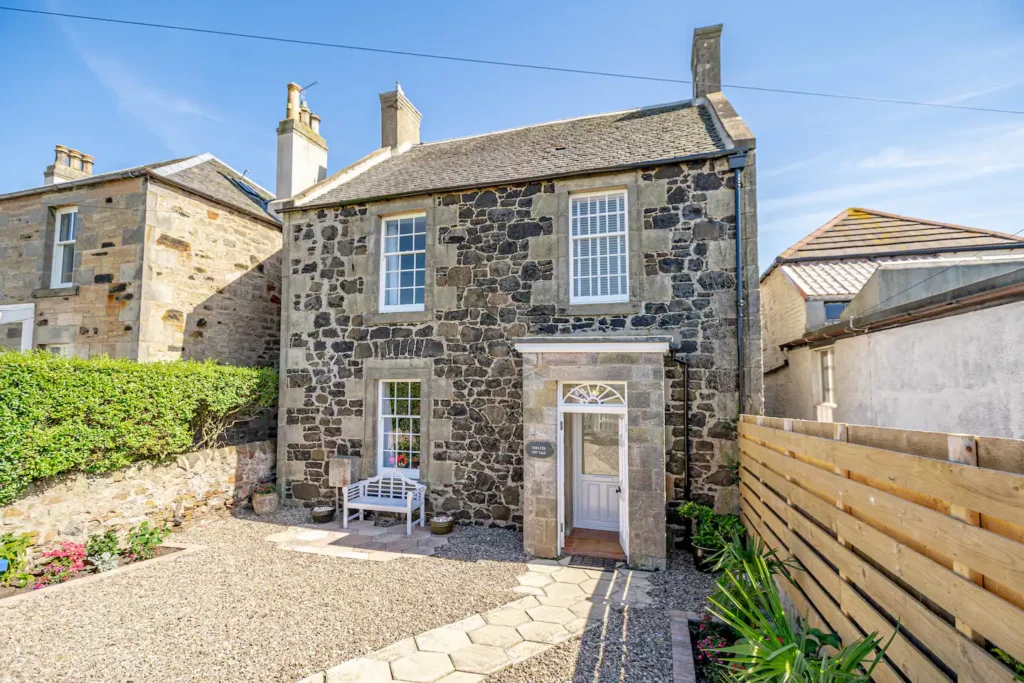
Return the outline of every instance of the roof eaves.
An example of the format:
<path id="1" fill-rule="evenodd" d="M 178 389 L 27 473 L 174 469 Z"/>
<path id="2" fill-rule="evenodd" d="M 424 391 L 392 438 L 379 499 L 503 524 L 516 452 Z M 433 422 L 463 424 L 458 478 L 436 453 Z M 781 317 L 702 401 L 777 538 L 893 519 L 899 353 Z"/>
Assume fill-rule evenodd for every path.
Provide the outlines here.
<path id="1" fill-rule="evenodd" d="M 686 162 L 695 160 L 715 158 L 731 155 L 739 151 L 748 151 L 745 147 L 710 151 L 670 158 L 644 161 L 590 169 L 576 170 L 570 172 L 554 173 L 465 184 L 454 186 L 444 186 L 406 192 L 363 197 L 312 204 L 293 205 L 290 201 L 282 204 L 282 212 L 295 211 L 352 205 L 410 197 L 457 192 L 478 188 L 510 184 L 520 184 L 538 181 L 579 177 Z"/>

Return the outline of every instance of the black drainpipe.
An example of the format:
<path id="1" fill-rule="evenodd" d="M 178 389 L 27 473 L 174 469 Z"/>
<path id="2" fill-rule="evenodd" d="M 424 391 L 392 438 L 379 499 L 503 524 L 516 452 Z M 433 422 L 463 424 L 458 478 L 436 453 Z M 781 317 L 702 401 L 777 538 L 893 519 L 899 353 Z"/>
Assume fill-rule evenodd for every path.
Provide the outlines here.
<path id="1" fill-rule="evenodd" d="M 734 198 L 736 233 L 736 276 L 737 310 L 738 396 L 739 413 L 744 413 L 744 384 L 743 377 L 744 373 L 743 330 L 743 257 L 742 234 L 741 185 L 741 171 L 746 165 L 746 152 L 742 151 L 728 157 L 729 168 L 734 171 Z"/>

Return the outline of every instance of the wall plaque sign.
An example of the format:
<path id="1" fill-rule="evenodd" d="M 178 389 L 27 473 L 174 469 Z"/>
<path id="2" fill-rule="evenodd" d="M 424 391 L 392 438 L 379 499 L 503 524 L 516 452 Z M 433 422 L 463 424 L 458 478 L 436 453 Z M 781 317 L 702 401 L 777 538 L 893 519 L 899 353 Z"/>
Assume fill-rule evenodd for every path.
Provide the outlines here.
<path id="1" fill-rule="evenodd" d="M 527 456 L 537 458 L 546 458 L 551 457 L 554 453 L 554 445 L 548 441 L 530 441 L 532 442 L 527 442 L 525 447 Z"/>

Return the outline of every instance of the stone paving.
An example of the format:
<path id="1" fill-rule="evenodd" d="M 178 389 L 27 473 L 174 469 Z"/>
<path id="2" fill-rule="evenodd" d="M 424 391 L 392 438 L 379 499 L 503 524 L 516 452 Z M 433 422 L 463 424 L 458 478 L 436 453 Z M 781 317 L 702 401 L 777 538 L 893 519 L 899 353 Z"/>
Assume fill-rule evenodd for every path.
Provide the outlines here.
<path id="1" fill-rule="evenodd" d="M 292 526 L 283 531 L 268 536 L 266 540 L 277 544 L 280 549 L 358 560 L 389 561 L 403 556 L 432 556 L 436 548 L 448 544 L 448 536 L 433 536 L 428 528 L 415 526 L 411 535 L 405 535 L 405 524 L 388 527 L 378 527 L 370 520 L 355 520 L 350 522 L 347 529 L 343 529 L 340 521 L 322 524 Z"/>
<path id="2" fill-rule="evenodd" d="M 648 573 L 630 570 L 621 565 L 614 570 L 568 568 L 570 557 L 559 561 L 537 559 L 527 564 L 529 571 L 517 579 L 520 585 L 512 590 L 525 596 L 496 609 L 399 641 L 378 651 L 305 678 L 302 683 L 476 683 L 493 673 L 542 653 L 554 646 L 601 624 L 611 609 L 650 607 Z"/>

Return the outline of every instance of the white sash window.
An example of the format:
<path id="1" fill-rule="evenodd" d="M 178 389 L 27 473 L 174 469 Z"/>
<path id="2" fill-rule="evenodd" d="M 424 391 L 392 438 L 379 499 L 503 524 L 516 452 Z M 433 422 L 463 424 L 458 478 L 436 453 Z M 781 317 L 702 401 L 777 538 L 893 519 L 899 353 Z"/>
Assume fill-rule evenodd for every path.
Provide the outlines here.
<path id="1" fill-rule="evenodd" d="M 624 302 L 629 300 L 628 281 L 627 217 L 626 206 L 627 194 L 625 190 L 573 195 L 571 199 L 570 234 L 571 257 L 570 262 L 570 304 L 618 302 Z"/>

